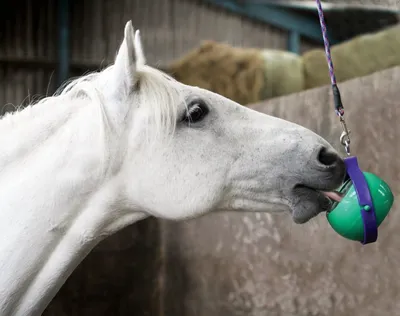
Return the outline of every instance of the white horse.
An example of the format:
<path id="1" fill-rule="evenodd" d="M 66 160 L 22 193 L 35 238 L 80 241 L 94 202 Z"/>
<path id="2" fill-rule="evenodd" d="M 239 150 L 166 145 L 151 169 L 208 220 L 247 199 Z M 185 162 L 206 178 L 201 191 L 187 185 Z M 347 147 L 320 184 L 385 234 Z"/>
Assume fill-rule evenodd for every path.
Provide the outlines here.
<path id="1" fill-rule="evenodd" d="M 0 316 L 21 316 L 40 315 L 72 272 L 83 259 L 102 239 L 139 220 L 149 216 L 178 220 L 196 217 L 212 211 L 229 210 L 261 212 L 270 211 L 289 211 L 296 223 L 303 223 L 330 207 L 330 201 L 324 191 L 333 190 L 341 184 L 345 174 L 344 162 L 327 142 L 312 132 L 295 124 L 245 108 L 219 95 L 194 87 L 183 85 L 161 72 L 146 65 L 139 35 L 128 21 L 125 28 L 125 35 L 114 64 L 104 71 L 77 79 L 65 87 L 61 93 L 15 113 L 5 115 L 0 124 Z"/>

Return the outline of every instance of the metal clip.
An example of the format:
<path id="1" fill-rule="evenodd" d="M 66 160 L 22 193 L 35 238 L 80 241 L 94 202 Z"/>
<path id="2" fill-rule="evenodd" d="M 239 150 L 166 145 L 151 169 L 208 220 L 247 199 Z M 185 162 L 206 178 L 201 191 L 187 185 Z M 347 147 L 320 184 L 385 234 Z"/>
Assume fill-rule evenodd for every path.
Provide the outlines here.
<path id="1" fill-rule="evenodd" d="M 344 119 L 343 115 L 339 115 L 341 125 L 343 130 L 340 137 L 340 142 L 345 148 L 347 155 L 350 155 L 350 135 L 351 131 L 347 129 L 346 123 Z"/>

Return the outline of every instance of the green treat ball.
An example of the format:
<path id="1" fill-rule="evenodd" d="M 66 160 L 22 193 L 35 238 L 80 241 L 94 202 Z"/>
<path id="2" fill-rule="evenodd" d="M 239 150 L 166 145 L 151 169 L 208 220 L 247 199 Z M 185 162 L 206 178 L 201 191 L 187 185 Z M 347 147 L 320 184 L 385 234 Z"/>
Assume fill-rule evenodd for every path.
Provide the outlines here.
<path id="1" fill-rule="evenodd" d="M 361 211 L 362 206 L 359 205 L 356 192 L 351 180 L 349 180 L 338 190 L 345 195 L 339 203 L 335 202 L 332 206 L 331 211 L 327 213 L 327 219 L 332 228 L 340 235 L 348 239 L 358 241 L 363 241 L 364 237 L 364 229 Z M 375 211 L 378 228 L 390 210 L 394 200 L 393 194 L 387 183 L 377 176 L 371 173 L 363 172 L 370 191 Z"/>

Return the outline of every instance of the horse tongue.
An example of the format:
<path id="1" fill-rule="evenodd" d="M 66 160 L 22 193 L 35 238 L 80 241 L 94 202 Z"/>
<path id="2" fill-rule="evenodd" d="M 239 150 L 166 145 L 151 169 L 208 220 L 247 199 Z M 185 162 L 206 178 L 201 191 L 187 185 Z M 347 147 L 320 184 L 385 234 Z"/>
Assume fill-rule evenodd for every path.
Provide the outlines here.
<path id="1" fill-rule="evenodd" d="M 343 195 L 340 193 L 336 191 L 331 191 L 327 192 L 322 192 L 323 194 L 329 198 L 334 201 L 339 202 L 342 200 Z"/>

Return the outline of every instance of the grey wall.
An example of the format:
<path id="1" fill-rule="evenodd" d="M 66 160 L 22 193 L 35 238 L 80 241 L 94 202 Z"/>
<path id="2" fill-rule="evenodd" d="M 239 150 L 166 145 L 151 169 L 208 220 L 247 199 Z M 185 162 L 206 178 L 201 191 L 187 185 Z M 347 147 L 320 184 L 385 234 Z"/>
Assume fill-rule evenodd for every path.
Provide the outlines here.
<path id="1" fill-rule="evenodd" d="M 165 315 L 208 316 L 307 316 L 311 315 L 326 316 L 389 316 L 400 315 L 400 231 L 400 207 L 397 201 L 388 217 L 380 228 L 378 243 L 364 246 L 358 243 L 345 240 L 331 229 L 323 215 L 305 225 L 295 225 L 288 216 L 261 214 L 214 214 L 195 220 L 183 223 L 162 223 L 166 238 L 167 256 L 165 307 Z M 391 185 L 396 198 L 400 199 L 400 166 L 399 161 L 400 116 L 399 97 L 400 67 L 340 85 L 348 123 L 352 133 L 352 150 L 359 158 L 361 168 L 378 174 Z M 341 149 L 338 139 L 341 131 L 338 120 L 333 111 L 332 99 L 329 86 L 255 105 L 253 108 L 306 126 L 324 137 Z"/>

